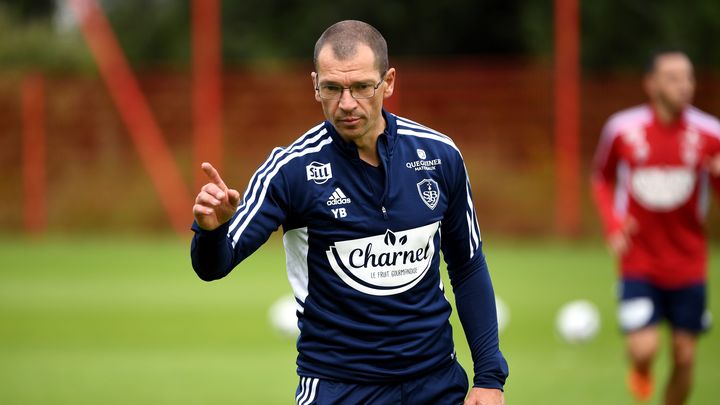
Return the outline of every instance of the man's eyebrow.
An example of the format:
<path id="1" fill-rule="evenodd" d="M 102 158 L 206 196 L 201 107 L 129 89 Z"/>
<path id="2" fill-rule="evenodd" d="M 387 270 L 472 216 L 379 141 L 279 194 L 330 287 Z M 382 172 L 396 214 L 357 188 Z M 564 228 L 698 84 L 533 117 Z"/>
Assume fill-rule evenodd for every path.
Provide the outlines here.
<path id="1" fill-rule="evenodd" d="M 339 82 L 338 82 L 331 80 L 325 80 L 321 79 L 318 83 L 318 84 L 327 85 L 340 85 Z"/>
<path id="2" fill-rule="evenodd" d="M 326 80 L 321 78 L 318 83 L 320 85 L 332 85 L 343 86 L 342 84 L 337 81 L 333 80 Z M 373 79 L 369 78 L 364 80 L 359 80 L 351 82 L 350 85 L 365 84 L 373 84 L 373 85 L 377 82 Z"/>

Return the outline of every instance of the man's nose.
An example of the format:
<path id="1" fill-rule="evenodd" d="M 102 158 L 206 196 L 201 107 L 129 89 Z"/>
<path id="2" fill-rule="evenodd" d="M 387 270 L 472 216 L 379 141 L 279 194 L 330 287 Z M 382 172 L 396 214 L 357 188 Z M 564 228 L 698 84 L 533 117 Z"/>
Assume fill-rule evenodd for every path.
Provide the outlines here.
<path id="1" fill-rule="evenodd" d="M 339 101 L 339 107 L 344 110 L 350 110 L 354 109 L 357 104 L 357 100 L 352 97 L 350 89 L 344 88 L 342 91 Z"/>

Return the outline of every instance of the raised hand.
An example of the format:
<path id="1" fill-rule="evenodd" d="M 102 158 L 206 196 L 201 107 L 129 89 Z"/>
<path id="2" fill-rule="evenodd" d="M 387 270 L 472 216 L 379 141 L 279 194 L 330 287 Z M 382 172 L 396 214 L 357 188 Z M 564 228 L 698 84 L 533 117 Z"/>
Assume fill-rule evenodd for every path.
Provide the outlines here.
<path id="1" fill-rule="evenodd" d="M 201 164 L 201 168 L 209 178 L 210 182 L 204 185 L 196 198 L 193 208 L 193 214 L 200 228 L 207 230 L 214 230 L 231 219 L 235 212 L 240 200 L 240 195 L 238 191 L 227 187 L 217 171 L 210 163 L 205 162 Z"/>

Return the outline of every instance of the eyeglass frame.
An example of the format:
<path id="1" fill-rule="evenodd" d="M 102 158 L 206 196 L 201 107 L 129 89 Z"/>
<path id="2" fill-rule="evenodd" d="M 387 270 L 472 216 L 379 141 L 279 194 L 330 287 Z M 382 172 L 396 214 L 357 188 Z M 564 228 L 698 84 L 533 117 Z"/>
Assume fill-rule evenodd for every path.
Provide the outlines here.
<path id="1" fill-rule="evenodd" d="M 381 84 L 385 81 L 385 77 L 388 71 L 387 70 L 382 73 L 381 78 L 379 82 L 373 86 L 373 94 L 368 97 L 356 97 L 353 95 L 352 86 L 360 83 L 355 83 L 349 87 L 337 86 L 335 87 L 340 87 L 339 97 L 335 98 L 325 98 L 321 96 L 320 91 L 319 75 L 317 75 L 317 83 L 315 89 L 322 100 L 333 101 L 340 100 L 346 89 L 349 91 L 351 97 L 356 100 L 364 100 L 373 98 L 377 94 L 377 90 Z"/>

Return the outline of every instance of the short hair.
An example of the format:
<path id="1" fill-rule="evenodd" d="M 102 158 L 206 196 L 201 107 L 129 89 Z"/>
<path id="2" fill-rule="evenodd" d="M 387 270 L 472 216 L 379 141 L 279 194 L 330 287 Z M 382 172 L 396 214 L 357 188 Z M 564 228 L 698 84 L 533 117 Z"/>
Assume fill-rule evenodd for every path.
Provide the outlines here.
<path id="1" fill-rule="evenodd" d="M 657 62 L 660 57 L 669 55 L 674 54 L 679 54 L 683 55 L 689 59 L 687 52 L 680 48 L 674 47 L 664 47 L 652 50 L 648 55 L 645 65 L 645 73 L 650 74 L 654 72 L 657 67 Z"/>
<path id="2" fill-rule="evenodd" d="M 345 20 L 334 24 L 325 30 L 315 44 L 313 60 L 316 70 L 317 68 L 319 54 L 325 45 L 330 45 L 335 57 L 340 60 L 345 60 L 355 55 L 357 51 L 357 43 L 366 45 L 371 49 L 375 57 L 375 65 L 381 74 L 387 71 L 389 67 L 388 52 L 386 41 L 379 31 L 371 25 L 361 21 L 353 20 Z"/>

